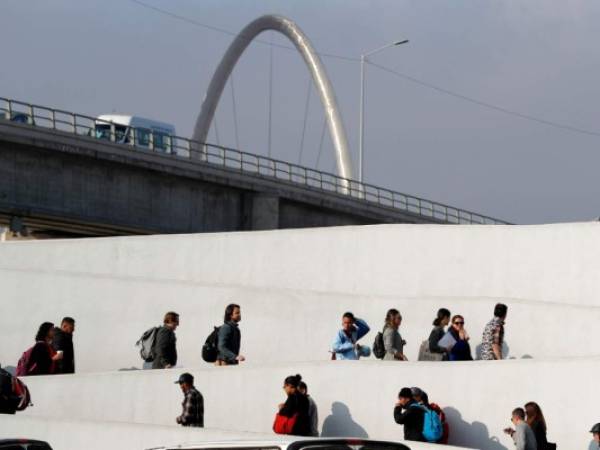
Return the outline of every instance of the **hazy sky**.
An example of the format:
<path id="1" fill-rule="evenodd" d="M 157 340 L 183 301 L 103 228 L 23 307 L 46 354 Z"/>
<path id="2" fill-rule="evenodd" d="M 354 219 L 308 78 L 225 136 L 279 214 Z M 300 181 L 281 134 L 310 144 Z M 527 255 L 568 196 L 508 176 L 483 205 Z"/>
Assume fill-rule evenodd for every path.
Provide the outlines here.
<path id="1" fill-rule="evenodd" d="M 372 58 L 374 62 L 424 82 L 513 111 L 592 132 L 588 135 L 545 125 L 470 103 L 370 66 L 366 78 L 365 181 L 389 188 L 519 223 L 589 220 L 600 215 L 599 177 L 600 167 L 600 2 L 593 0 L 464 1 L 394 0 L 363 1 L 347 0 L 256 1 L 140 0 L 146 3 L 200 23 L 236 32 L 256 17 L 272 12 L 296 20 L 318 51 L 354 57 L 399 38 L 409 38 L 411 43 L 386 50 Z M 232 37 L 140 6 L 131 0 L 0 0 L 0 96 L 91 115 L 115 111 L 135 114 L 174 123 L 179 135 L 190 136 L 209 80 Z M 298 163 L 309 75 L 297 52 L 274 47 L 273 56 L 272 156 Z M 267 154 L 268 131 L 270 46 L 253 42 L 233 73 L 241 149 Z M 357 169 L 359 93 L 359 63 L 322 56 L 335 90 Z M 317 95 L 313 89 L 301 163 L 315 168 L 324 117 Z M 236 147 L 231 92 L 227 87 L 216 114 L 221 144 Z M 326 134 L 319 169 L 334 171 L 332 142 Z M 267 31 L 260 39 L 286 45 L 285 37 Z"/>

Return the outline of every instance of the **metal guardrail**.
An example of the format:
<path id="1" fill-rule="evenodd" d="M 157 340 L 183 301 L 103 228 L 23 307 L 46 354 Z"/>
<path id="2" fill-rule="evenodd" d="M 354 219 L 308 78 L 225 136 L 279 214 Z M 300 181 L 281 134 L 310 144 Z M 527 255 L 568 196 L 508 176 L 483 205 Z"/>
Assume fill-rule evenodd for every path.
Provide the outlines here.
<path id="1" fill-rule="evenodd" d="M 61 110 L 31 104 L 0 97 L 0 118 L 52 130 L 57 130 L 95 139 L 101 139 L 146 151 L 150 151 L 173 158 L 182 158 L 200 163 L 224 167 L 242 172 L 302 185 L 328 192 L 332 192 L 370 203 L 403 211 L 452 224 L 510 224 L 504 221 L 432 201 L 353 180 L 346 179 L 333 174 L 255 154 L 245 152 L 211 144 L 194 141 L 186 138 L 155 133 L 151 130 L 129 127 L 125 131 L 117 124 L 92 117 Z"/>

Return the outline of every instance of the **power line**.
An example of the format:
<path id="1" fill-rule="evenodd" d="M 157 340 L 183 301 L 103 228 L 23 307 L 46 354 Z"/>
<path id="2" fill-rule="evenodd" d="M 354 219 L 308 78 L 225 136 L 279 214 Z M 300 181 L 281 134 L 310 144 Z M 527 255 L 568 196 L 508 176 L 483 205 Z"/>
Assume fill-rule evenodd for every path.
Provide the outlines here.
<path id="1" fill-rule="evenodd" d="M 573 132 L 594 136 L 600 136 L 600 132 L 592 131 L 540 118 L 502 107 L 486 102 L 461 94 L 449 90 L 433 84 L 420 80 L 416 78 L 396 71 L 387 67 L 368 61 L 367 63 L 381 70 L 395 75 L 401 78 L 422 86 L 467 102 L 491 109 L 505 114 L 510 115 L 549 126 Z"/>
<path id="2" fill-rule="evenodd" d="M 269 49 L 269 80 L 268 99 L 269 103 L 268 116 L 268 157 L 271 158 L 272 154 L 272 106 L 273 84 L 273 49 L 272 45 Z M 272 41 L 273 32 L 270 32 L 270 38 Z"/>
<path id="3" fill-rule="evenodd" d="M 600 132 L 585 129 L 541 118 L 531 115 L 512 110 L 464 95 L 389 68 L 369 61 L 367 63 L 381 70 L 395 75 L 403 79 L 463 101 L 526 120 L 563 130 L 590 136 L 600 137 Z M 178 20 L 203 28 L 231 36 L 238 36 L 238 33 L 228 30 L 203 23 L 177 14 L 167 10 L 150 5 L 140 0 L 130 0 L 132 3 Z M 337 54 L 321 52 L 316 52 L 319 56 L 353 62 L 359 62 L 360 58 Z M 295 47 L 270 42 L 259 39 L 254 39 L 253 42 L 278 48 L 295 51 Z"/>
<path id="4" fill-rule="evenodd" d="M 306 98 L 304 115 L 300 147 L 298 162 L 298 164 L 301 164 L 304 146 L 305 135 L 308 113 L 309 109 L 310 97 L 312 85 L 312 80 L 309 76 L 308 85 Z"/>
<path id="5" fill-rule="evenodd" d="M 230 84 L 232 100 L 233 115 L 234 123 L 234 130 L 236 145 L 238 150 L 240 150 L 238 127 L 237 112 L 235 92 L 234 83 L 234 78 L 232 72 L 229 79 Z"/>

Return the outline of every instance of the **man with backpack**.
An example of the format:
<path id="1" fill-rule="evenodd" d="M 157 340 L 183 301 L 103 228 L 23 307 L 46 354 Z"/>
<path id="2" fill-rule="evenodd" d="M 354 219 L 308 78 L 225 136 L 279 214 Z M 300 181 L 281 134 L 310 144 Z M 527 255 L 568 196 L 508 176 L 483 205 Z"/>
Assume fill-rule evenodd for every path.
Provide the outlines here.
<path id="1" fill-rule="evenodd" d="M 241 320 L 241 309 L 239 305 L 235 304 L 229 304 L 226 308 L 224 316 L 224 324 L 218 329 L 218 351 L 216 365 L 236 365 L 240 362 L 245 361 L 245 357 L 239 354 L 241 342 L 241 335 L 238 324 Z"/>
<path id="2" fill-rule="evenodd" d="M 152 369 L 158 369 L 171 368 L 175 366 L 177 362 L 176 337 L 175 331 L 179 325 L 179 315 L 174 312 L 169 312 L 165 314 L 162 327 L 158 328 L 154 344 L 154 359 L 152 362 Z"/>
<path id="3" fill-rule="evenodd" d="M 54 329 L 54 338 L 52 344 L 52 346 L 56 352 L 62 352 L 63 358 L 56 362 L 55 373 L 66 374 L 71 374 L 75 372 L 73 338 L 73 334 L 75 329 L 75 320 L 70 317 L 63 317 L 60 328 L 56 327 Z"/>
<path id="4" fill-rule="evenodd" d="M 426 442 L 423 434 L 424 416 L 425 412 L 414 399 L 410 387 L 404 387 L 399 391 L 398 400 L 394 409 L 394 418 L 397 423 L 404 426 L 404 438 L 405 440 Z"/>

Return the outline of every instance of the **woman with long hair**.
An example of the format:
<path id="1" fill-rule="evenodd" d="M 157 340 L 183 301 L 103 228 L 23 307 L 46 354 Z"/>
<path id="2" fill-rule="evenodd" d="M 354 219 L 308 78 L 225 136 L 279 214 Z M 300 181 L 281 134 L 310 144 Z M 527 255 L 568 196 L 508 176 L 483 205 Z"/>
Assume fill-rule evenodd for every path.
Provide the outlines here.
<path id="1" fill-rule="evenodd" d="M 285 378 L 283 388 L 287 396 L 286 402 L 279 405 L 279 415 L 289 418 L 296 418 L 290 434 L 301 436 L 311 436 L 311 427 L 309 419 L 309 401 L 306 395 L 302 394 L 299 389 L 299 385 L 303 378 L 298 374 L 289 376 Z"/>
<path id="2" fill-rule="evenodd" d="M 529 402 L 525 405 L 526 421 L 534 433 L 536 440 L 538 450 L 547 450 L 548 444 L 546 433 L 547 432 L 545 418 L 539 405 L 534 402 Z"/>
<path id="3" fill-rule="evenodd" d="M 459 315 L 452 316 L 451 325 L 448 330 L 448 333 L 453 337 L 456 342 L 452 347 L 448 349 L 449 353 L 449 361 L 461 361 L 472 360 L 470 345 L 468 341 L 470 338 L 464 326 L 465 322 L 463 316 Z"/>
<path id="4" fill-rule="evenodd" d="M 437 315 L 433 322 L 433 328 L 428 339 L 429 343 L 429 349 L 431 353 L 443 354 L 446 361 L 448 358 L 448 353 L 447 349 L 438 345 L 438 343 L 442 338 L 446 332 L 445 327 L 449 324 L 450 320 L 451 314 L 449 310 L 445 308 L 440 308 L 437 313 Z"/>
<path id="5" fill-rule="evenodd" d="M 35 343 L 31 350 L 30 356 L 24 368 L 26 375 L 46 375 L 55 373 L 55 361 L 62 359 L 63 354 L 55 351 L 52 346 L 54 335 L 54 324 L 50 322 L 44 322 L 39 327 L 35 337 Z"/>
<path id="6" fill-rule="evenodd" d="M 403 352 L 403 348 L 406 342 L 402 338 L 398 330 L 402 320 L 402 316 L 398 310 L 393 308 L 388 310 L 385 320 L 383 331 L 383 340 L 385 352 L 383 360 L 406 361 L 407 359 Z"/>

